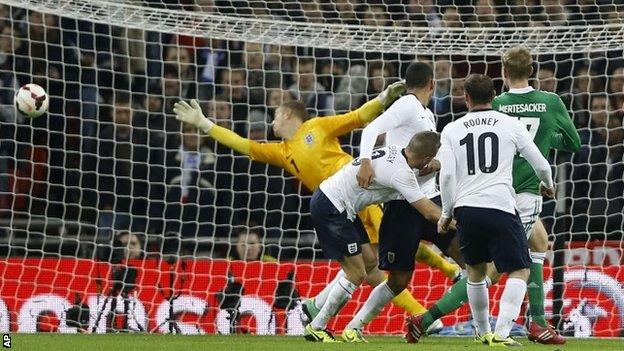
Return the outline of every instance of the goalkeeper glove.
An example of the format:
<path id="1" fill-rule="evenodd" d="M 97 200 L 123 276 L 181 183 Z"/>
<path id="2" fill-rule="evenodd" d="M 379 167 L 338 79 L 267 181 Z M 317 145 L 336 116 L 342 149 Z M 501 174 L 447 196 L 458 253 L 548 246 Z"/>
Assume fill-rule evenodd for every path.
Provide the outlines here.
<path id="1" fill-rule="evenodd" d="M 402 80 L 389 85 L 378 97 L 383 106 L 384 110 L 390 106 L 401 96 L 405 93 L 407 89 L 404 80 Z"/>
<path id="2" fill-rule="evenodd" d="M 186 101 L 181 101 L 174 104 L 173 110 L 176 116 L 176 119 L 181 121 L 185 123 L 188 123 L 196 127 L 205 133 L 209 132 L 215 124 L 203 115 L 201 108 L 197 100 L 193 99 L 192 98 L 190 106 Z"/>

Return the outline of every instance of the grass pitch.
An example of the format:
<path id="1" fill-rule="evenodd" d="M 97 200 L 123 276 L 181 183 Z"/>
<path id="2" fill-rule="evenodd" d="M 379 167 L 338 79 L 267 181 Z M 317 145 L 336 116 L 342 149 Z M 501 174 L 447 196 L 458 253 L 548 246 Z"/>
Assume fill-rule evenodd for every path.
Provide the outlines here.
<path id="1" fill-rule="evenodd" d="M 489 350 L 487 346 L 473 343 L 472 338 L 446 337 L 431 337 L 422 339 L 420 343 L 415 345 L 407 344 L 399 337 L 368 337 L 369 344 L 327 344 L 306 342 L 302 337 L 280 336 L 247 336 L 243 335 L 227 336 L 214 335 L 198 336 L 151 335 L 139 334 L 76 335 L 56 334 L 11 334 L 11 349 L 18 350 L 41 350 L 50 351 L 57 350 L 80 351 L 120 350 L 125 351 L 138 350 L 145 351 L 164 350 L 171 351 L 175 350 L 190 351 L 198 350 L 205 351 L 223 350 L 250 351 L 275 351 L 338 350 L 342 351 L 353 350 L 411 350 L 434 351 L 454 351 Z M 525 346 L 520 350 L 561 351 L 597 351 L 624 350 L 624 339 L 569 339 L 565 346 L 549 346 L 532 344 L 525 338 L 519 340 Z"/>

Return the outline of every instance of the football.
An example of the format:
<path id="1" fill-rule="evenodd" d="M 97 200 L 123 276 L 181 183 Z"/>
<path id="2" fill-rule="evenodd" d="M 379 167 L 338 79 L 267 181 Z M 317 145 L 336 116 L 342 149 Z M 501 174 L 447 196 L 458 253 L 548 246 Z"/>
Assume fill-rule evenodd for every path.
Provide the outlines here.
<path id="1" fill-rule="evenodd" d="M 23 86 L 19 89 L 15 97 L 15 105 L 20 112 L 29 118 L 34 118 L 40 116 L 48 110 L 49 98 L 45 90 L 40 85 L 30 83 Z"/>

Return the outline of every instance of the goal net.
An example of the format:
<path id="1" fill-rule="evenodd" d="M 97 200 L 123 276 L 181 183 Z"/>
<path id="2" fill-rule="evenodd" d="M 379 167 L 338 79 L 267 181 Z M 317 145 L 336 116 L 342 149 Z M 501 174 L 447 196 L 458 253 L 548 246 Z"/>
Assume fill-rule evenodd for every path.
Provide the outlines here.
<path id="1" fill-rule="evenodd" d="M 567 336 L 624 336 L 624 158 L 624 10 L 620 1 L 548 0 L 535 1 L 365 0 L 230 0 L 162 1 L 0 0 L 0 272 L 0 330 L 25 332 L 101 333 L 118 330 L 184 334 L 211 333 L 302 334 L 299 302 L 320 292 L 339 269 L 337 264 L 324 259 L 309 218 L 310 190 L 280 168 L 255 162 L 178 123 L 172 115 L 175 101 L 198 99 L 206 115 L 216 123 L 254 141 L 277 140 L 270 126 L 277 106 L 286 100 L 301 99 L 313 115 L 328 116 L 356 109 L 403 75 L 408 65 L 416 60 L 429 62 L 434 69 L 436 86 L 429 106 L 437 118 L 438 130 L 467 112 L 462 84 L 469 73 L 485 73 L 493 78 L 498 92 L 504 91 L 500 56 L 506 49 L 522 44 L 532 51 L 535 61 L 533 87 L 559 94 L 578 130 L 583 144 L 578 153 L 552 152 L 550 156 L 557 187 L 557 199 L 545 202 L 541 216 L 550 234 L 550 248 L 544 270 L 546 316 Z M 453 284 L 442 273 L 418 263 L 410 290 L 428 308 Z M 13 97 L 20 86 L 30 83 L 40 84 L 50 96 L 49 113 L 31 120 L 16 112 Z M 365 333 L 400 334 L 404 329 L 404 311 L 390 305 L 366 328 Z M 364 285 L 330 324 L 330 329 L 341 331 L 372 290 Z M 470 318 L 467 305 L 442 319 L 445 335 L 461 335 Z M 344 150 L 357 157 L 361 131 L 355 130 L 339 138 Z M 527 308 L 526 304 L 513 332 L 523 335 Z M 497 303 L 503 291 L 500 284 L 489 290 Z"/>

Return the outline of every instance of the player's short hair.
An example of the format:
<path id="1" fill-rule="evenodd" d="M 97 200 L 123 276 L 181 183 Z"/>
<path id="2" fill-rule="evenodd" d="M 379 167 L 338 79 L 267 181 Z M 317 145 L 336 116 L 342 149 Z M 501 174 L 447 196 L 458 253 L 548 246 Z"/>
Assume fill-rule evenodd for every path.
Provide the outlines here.
<path id="1" fill-rule="evenodd" d="M 530 77 L 532 73 L 532 66 L 533 60 L 530 51 L 526 47 L 518 46 L 508 50 L 503 54 L 502 63 L 505 70 L 509 75 L 509 79 L 526 79 Z"/>
<path id="2" fill-rule="evenodd" d="M 307 121 L 310 117 L 305 104 L 298 100 L 292 100 L 290 101 L 286 101 L 282 103 L 279 107 L 290 111 L 298 118 L 303 122 Z"/>
<path id="3" fill-rule="evenodd" d="M 492 79 L 489 76 L 481 74 L 472 74 L 465 80 L 464 87 L 465 91 L 467 95 L 471 98 L 473 104 L 485 104 L 490 103 L 493 99 L 495 95 L 494 87 Z"/>
<path id="4" fill-rule="evenodd" d="M 407 147 L 412 153 L 418 157 L 422 157 L 435 156 L 440 146 L 440 137 L 439 133 L 432 131 L 424 131 L 416 134 L 412 137 Z"/>
<path id="5" fill-rule="evenodd" d="M 433 71 L 430 65 L 426 63 L 422 62 L 415 62 L 410 64 L 406 71 L 405 76 L 406 85 L 408 89 L 417 88 L 422 88 L 426 86 L 433 78 Z"/>

